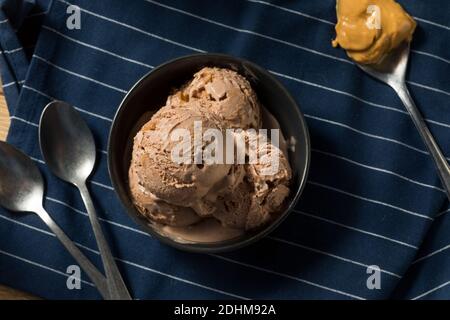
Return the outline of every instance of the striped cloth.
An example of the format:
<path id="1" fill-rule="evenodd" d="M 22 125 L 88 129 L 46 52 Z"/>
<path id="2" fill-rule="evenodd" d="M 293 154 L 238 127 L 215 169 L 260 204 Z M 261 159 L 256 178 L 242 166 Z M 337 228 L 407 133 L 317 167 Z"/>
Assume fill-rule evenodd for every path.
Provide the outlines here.
<path id="1" fill-rule="evenodd" d="M 432 161 L 401 102 L 392 90 L 366 76 L 346 56 L 344 51 L 331 48 L 335 20 L 335 0 L 274 1 L 244 0 L 240 1 L 120 0 L 1 0 L 0 20 L 1 72 L 12 121 L 8 141 L 33 157 L 46 179 L 47 189 L 44 205 L 57 222 L 96 265 L 102 266 L 89 222 L 77 190 L 54 177 L 45 166 L 39 150 L 37 124 L 43 107 L 52 99 L 60 99 L 76 106 L 94 133 L 98 149 L 98 164 L 89 185 L 96 206 L 120 267 L 133 296 L 140 299 L 224 299 L 450 299 L 450 226 L 449 203 L 436 174 Z M 298 101 L 309 125 L 313 152 L 309 179 L 298 206 L 274 233 L 252 246 L 228 254 L 208 255 L 184 253 L 166 246 L 140 230 L 125 214 L 110 184 L 106 161 L 107 137 L 112 118 L 122 98 L 135 81 L 156 66 L 170 59 L 196 52 L 223 52 L 248 59 L 264 67 L 280 79 Z M 19 216 L 0 210 L 0 282 L 48 298 L 100 298 L 88 278 L 83 276 L 82 290 L 68 290 L 66 286 L 66 268 L 75 262 L 38 218 L 32 215 Z M 400 0 L 401 4 L 418 20 L 407 80 L 413 96 L 423 112 L 430 128 L 446 155 L 450 156 L 450 77 L 450 2 L 446 0 Z M 70 30 L 66 27 L 67 9 L 72 3 L 81 8 L 81 30 Z M 381 288 L 367 288 L 368 266 L 379 266 Z"/>

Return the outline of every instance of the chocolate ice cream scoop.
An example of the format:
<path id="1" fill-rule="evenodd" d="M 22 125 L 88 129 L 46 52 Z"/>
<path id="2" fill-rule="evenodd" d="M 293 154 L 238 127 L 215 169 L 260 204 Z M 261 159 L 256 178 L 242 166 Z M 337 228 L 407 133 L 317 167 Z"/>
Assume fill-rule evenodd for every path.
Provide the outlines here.
<path id="1" fill-rule="evenodd" d="M 129 172 L 129 179 L 130 189 L 133 201 L 136 206 L 143 215 L 150 220 L 167 225 L 177 227 L 182 227 L 191 225 L 201 220 L 201 218 L 190 208 L 173 205 L 166 202 L 158 198 L 144 187 L 137 174 L 136 167 L 131 166 Z"/>
<path id="2" fill-rule="evenodd" d="M 262 225 L 271 219 L 271 214 L 279 211 L 285 199 L 289 194 L 289 183 L 292 175 L 289 163 L 281 150 L 269 142 L 264 139 L 259 139 L 260 143 L 256 147 L 257 162 L 243 165 L 239 165 L 244 171 L 243 177 L 236 186 L 224 188 L 217 198 L 217 210 L 213 213 L 214 217 L 221 221 L 223 225 L 247 230 L 255 228 Z M 256 140 L 260 135 L 255 136 Z"/>
<path id="3" fill-rule="evenodd" d="M 236 72 L 228 69 L 207 67 L 202 69 L 194 75 L 193 80 L 179 90 L 168 98 L 166 105 L 188 105 L 193 101 L 202 101 L 201 106 L 207 109 L 207 112 L 212 113 L 221 120 L 222 124 L 225 128 L 239 128 L 244 129 L 253 128 L 257 129 L 261 127 L 261 113 L 259 103 L 257 97 L 250 84 L 247 80 Z"/>
<path id="4" fill-rule="evenodd" d="M 212 186 L 222 179 L 229 171 L 230 165 L 224 164 L 214 164 L 206 165 L 202 163 L 198 164 L 194 163 L 194 156 L 197 151 L 202 151 L 207 142 L 202 141 L 199 150 L 195 150 L 193 146 L 194 140 L 194 122 L 201 123 L 203 130 L 212 129 L 221 130 L 218 121 L 211 116 L 199 111 L 198 107 L 189 108 L 183 107 L 174 108 L 167 106 L 160 109 L 135 137 L 130 170 L 134 171 L 143 187 L 158 198 L 171 204 L 187 207 L 191 206 L 208 193 Z M 180 144 L 175 133 L 176 129 L 186 129 L 192 142 L 184 149 L 179 149 L 188 154 L 175 154 Z M 184 162 L 183 155 L 191 158 L 191 163 Z"/>
<path id="5" fill-rule="evenodd" d="M 213 220 L 215 224 L 227 229 L 251 230 L 269 222 L 280 209 L 289 192 L 289 184 L 291 177 L 291 168 L 283 152 L 264 137 L 265 132 L 256 133 L 262 126 L 262 111 L 255 93 L 246 79 L 232 70 L 216 68 L 203 68 L 192 77 L 194 78 L 166 99 L 166 104 L 146 122 L 135 136 L 129 174 L 130 189 L 134 204 L 143 216 L 153 222 L 176 228 L 163 230 L 177 230 L 181 227 L 189 227 L 185 230 L 204 230 L 197 225 Z M 228 150 L 225 143 L 218 146 L 222 151 L 222 159 L 218 159 L 220 163 L 206 162 L 204 158 L 206 152 L 217 139 L 211 140 L 205 139 L 204 135 L 210 128 L 222 135 L 223 143 L 229 136 L 225 134 L 226 129 L 243 129 L 231 133 L 235 160 L 233 164 L 224 164 Z M 238 151 L 245 156 L 246 163 L 238 162 Z M 238 139 L 248 146 L 238 145 Z M 195 161 L 200 156 L 201 162 Z"/>

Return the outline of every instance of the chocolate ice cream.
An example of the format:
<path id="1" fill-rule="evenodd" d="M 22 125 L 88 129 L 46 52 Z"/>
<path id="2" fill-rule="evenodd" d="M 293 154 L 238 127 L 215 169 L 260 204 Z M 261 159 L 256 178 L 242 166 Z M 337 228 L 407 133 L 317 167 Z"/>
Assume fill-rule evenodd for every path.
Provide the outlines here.
<path id="1" fill-rule="evenodd" d="M 254 128 L 256 129 L 261 127 L 261 116 L 260 107 L 256 95 L 248 81 L 237 73 L 229 69 L 211 68 L 207 67 L 202 69 L 194 75 L 193 80 L 172 95 L 168 97 L 166 105 L 188 105 L 195 101 L 202 101 L 201 106 L 207 109 L 207 112 L 217 116 L 221 121 L 222 126 L 226 128 L 239 128 L 243 129 Z"/>
<path id="2" fill-rule="evenodd" d="M 131 195 L 138 211 L 153 224 L 159 224 L 167 230 L 177 230 L 184 235 L 213 227 L 206 227 L 198 225 L 214 226 L 214 233 L 231 234 L 236 235 L 236 232 L 217 232 L 217 226 L 225 229 L 246 231 L 259 227 L 269 222 L 282 208 L 284 201 L 288 195 L 291 176 L 291 169 L 285 154 L 277 146 L 266 140 L 258 140 L 256 144 L 250 144 L 262 134 L 249 135 L 243 130 L 254 131 L 262 128 L 262 108 L 249 82 L 235 71 L 217 68 L 203 68 L 192 77 L 194 78 L 168 97 L 166 103 L 140 130 L 134 138 L 132 158 L 129 170 L 129 180 Z M 238 162 L 235 154 L 233 163 L 197 161 L 214 143 L 218 143 L 217 139 L 201 139 L 199 144 L 189 144 L 190 147 L 180 148 L 181 135 L 177 129 L 185 130 L 189 142 L 198 141 L 196 129 L 200 123 L 203 132 L 209 129 L 222 133 L 225 138 L 229 129 L 242 129 L 231 134 L 233 142 L 240 136 L 248 144 L 245 149 L 245 163 Z M 249 161 L 252 145 L 256 155 L 256 162 Z M 174 155 L 190 160 L 182 162 L 174 161 Z M 225 160 L 228 149 L 221 156 Z M 272 166 L 275 159 L 276 166 Z"/>

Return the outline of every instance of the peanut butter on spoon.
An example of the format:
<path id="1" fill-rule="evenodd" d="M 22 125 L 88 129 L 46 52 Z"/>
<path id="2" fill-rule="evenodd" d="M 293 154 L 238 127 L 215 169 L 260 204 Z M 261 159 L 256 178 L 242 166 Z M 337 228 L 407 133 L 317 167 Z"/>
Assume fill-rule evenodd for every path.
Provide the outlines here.
<path id="1" fill-rule="evenodd" d="M 362 64 L 375 64 L 380 62 L 386 55 L 405 41 L 410 42 L 413 34 L 416 27 L 416 23 L 409 14 L 405 12 L 401 6 L 393 0 L 337 0 L 337 15 L 338 21 L 335 28 L 337 34 L 336 39 L 331 43 L 335 47 L 339 46 L 347 51 L 348 56 L 352 58 L 355 62 Z"/>

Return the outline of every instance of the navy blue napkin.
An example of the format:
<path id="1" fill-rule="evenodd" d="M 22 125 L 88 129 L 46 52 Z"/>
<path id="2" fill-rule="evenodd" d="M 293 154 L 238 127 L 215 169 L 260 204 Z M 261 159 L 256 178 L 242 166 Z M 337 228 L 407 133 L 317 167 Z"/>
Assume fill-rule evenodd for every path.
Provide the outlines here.
<path id="1" fill-rule="evenodd" d="M 334 35 L 335 1 L 263 1 L 91 0 L 2 0 L 0 15 L 0 70 L 12 121 L 8 141 L 33 157 L 45 177 L 47 185 L 45 206 L 57 222 L 100 269 L 101 263 L 88 218 L 77 190 L 50 174 L 39 151 L 37 125 L 43 108 L 51 99 L 60 99 L 76 106 L 94 133 L 98 149 L 98 163 L 89 185 L 98 212 L 124 277 L 134 297 L 141 299 L 214 299 L 218 298 L 255 299 L 450 299 L 450 227 L 449 204 L 429 155 L 401 102 L 392 90 L 366 76 L 346 56 L 344 51 L 330 47 Z M 156 66 L 168 60 L 196 52 L 222 52 L 249 59 L 271 71 L 297 99 L 309 125 L 313 152 L 309 179 L 298 206 L 274 233 L 252 246 L 228 254 L 204 255 L 180 252 L 164 245 L 142 231 L 128 218 L 115 195 L 108 176 L 106 160 L 107 137 L 113 116 L 122 98 L 135 81 Z M 46 298 L 101 298 L 84 273 L 80 290 L 66 288 L 67 268 L 75 263 L 41 221 L 33 215 L 19 216 L 0 210 L 0 282 Z M 401 0 L 401 4 L 418 21 L 407 79 L 413 96 L 444 153 L 450 157 L 450 46 L 450 2 L 445 0 Z M 81 10 L 81 29 L 67 29 L 68 5 L 77 5 Z"/>

